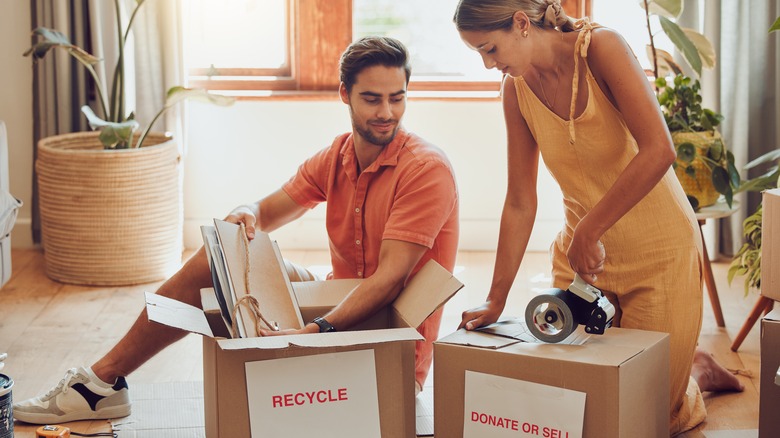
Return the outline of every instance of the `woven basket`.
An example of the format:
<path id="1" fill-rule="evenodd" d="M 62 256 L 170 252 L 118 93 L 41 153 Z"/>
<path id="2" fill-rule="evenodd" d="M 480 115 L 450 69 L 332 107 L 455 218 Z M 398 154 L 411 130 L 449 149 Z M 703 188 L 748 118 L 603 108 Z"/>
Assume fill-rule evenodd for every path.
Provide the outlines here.
<path id="1" fill-rule="evenodd" d="M 675 173 L 683 188 L 686 195 L 697 198 L 699 208 L 706 207 L 715 204 L 720 195 L 716 190 L 712 182 L 712 172 L 705 162 L 697 156 L 690 164 L 695 170 L 695 178 L 685 173 L 686 164 L 679 160 L 675 169 Z M 691 143 L 696 147 L 698 155 L 706 156 L 709 148 L 713 141 L 720 138 L 720 134 L 716 131 L 707 131 L 705 132 L 676 132 L 672 133 L 673 142 L 675 146 L 687 142 Z"/>
<path id="2" fill-rule="evenodd" d="M 151 282 L 166 278 L 180 266 L 182 253 L 183 206 L 180 156 L 176 143 L 161 133 L 152 133 L 145 140 L 146 146 L 140 149 L 104 150 L 96 132 L 59 135 L 39 141 L 36 165 L 43 244 L 47 276 L 60 282 L 85 285 L 127 285 Z"/>

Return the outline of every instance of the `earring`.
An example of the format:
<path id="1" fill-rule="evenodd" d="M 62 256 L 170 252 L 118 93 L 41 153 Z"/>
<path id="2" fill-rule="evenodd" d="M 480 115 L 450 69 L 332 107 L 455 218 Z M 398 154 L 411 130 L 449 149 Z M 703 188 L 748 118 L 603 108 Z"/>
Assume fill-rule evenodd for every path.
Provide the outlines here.
<path id="1" fill-rule="evenodd" d="M 529 31 L 525 30 L 522 32 L 522 36 L 525 38 L 529 37 L 528 36 L 528 32 Z"/>

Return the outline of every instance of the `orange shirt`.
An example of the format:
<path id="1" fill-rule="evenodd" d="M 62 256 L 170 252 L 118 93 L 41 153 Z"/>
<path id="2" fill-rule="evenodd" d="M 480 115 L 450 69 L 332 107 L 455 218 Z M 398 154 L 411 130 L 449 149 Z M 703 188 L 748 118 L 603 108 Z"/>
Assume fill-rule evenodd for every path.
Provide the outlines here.
<path id="1" fill-rule="evenodd" d="M 369 167 L 359 174 L 352 133 L 338 136 L 331 146 L 320 151 L 301 165 L 296 175 L 282 187 L 286 193 L 301 206 L 311 209 L 321 202 L 327 202 L 326 221 L 333 271 L 330 278 L 367 278 L 377 270 L 381 240 L 389 239 L 405 241 L 425 246 L 429 248 L 413 271 L 412 276 L 431 258 L 452 272 L 456 258 L 458 238 L 458 195 L 454 174 L 447 158 L 441 150 L 415 135 L 400 129 L 395 138 Z M 432 343 L 437 339 L 441 317 L 441 309 L 428 318 L 417 330 L 427 339 L 416 346 L 416 380 L 422 386 L 430 368 L 432 357 Z"/>

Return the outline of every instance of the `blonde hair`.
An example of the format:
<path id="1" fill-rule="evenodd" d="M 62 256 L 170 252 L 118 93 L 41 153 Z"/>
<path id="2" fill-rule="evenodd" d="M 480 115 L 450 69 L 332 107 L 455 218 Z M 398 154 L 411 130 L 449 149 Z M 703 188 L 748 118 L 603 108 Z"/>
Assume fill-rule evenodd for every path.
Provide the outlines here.
<path id="1" fill-rule="evenodd" d="M 560 0 L 460 0 L 456 9 L 453 19 L 458 31 L 479 31 L 510 30 L 515 12 L 522 11 L 528 16 L 531 24 L 541 29 L 548 28 L 557 29 L 563 32 L 569 32 L 575 30 L 574 21 L 566 15 L 561 6 Z"/>

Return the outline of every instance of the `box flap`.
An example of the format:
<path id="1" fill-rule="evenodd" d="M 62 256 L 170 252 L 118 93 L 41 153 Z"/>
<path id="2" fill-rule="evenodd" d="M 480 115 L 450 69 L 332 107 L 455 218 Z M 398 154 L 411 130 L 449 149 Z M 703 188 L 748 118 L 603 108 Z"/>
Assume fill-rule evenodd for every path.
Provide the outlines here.
<path id="1" fill-rule="evenodd" d="M 761 260 L 761 288 L 760 292 L 762 295 L 780 302 L 780 267 L 780 245 L 776 244 L 780 241 L 780 188 L 763 191 L 762 202 L 763 207 L 761 233 L 762 233 Z"/>
<path id="2" fill-rule="evenodd" d="M 253 240 L 249 241 L 249 293 L 259 300 L 261 313 L 267 320 L 276 322 L 281 329 L 292 328 L 302 328 L 304 324 L 279 250 L 268 234 L 258 231 Z M 220 220 L 214 220 L 215 226 L 236 297 L 243 297 L 247 292 L 245 273 L 247 264 L 247 251 L 240 226 Z M 248 337 L 258 336 L 254 328 L 249 322 L 253 319 L 242 305 L 241 311 Z"/>
<path id="3" fill-rule="evenodd" d="M 461 329 L 437 341 L 436 344 L 450 344 L 492 349 L 501 349 L 505 352 L 572 362 L 584 362 L 598 365 L 619 366 L 645 350 L 645 346 L 653 345 L 669 335 L 662 333 L 615 328 L 611 328 L 603 335 L 592 335 L 581 345 L 534 343 L 522 342 L 516 339 Z"/>
<path id="4" fill-rule="evenodd" d="M 204 335 L 213 338 L 213 334 L 206 318 L 202 310 L 195 307 L 172 299 L 161 295 L 145 292 L 146 308 L 149 320 L 172 327 Z"/>
<path id="5" fill-rule="evenodd" d="M 237 350 L 253 348 L 258 349 L 282 349 L 290 347 L 304 347 L 309 348 L 343 346 L 365 345 L 399 341 L 416 341 L 425 339 L 414 328 L 400 328 L 398 329 L 386 329 L 362 331 L 322 333 L 282 336 L 275 336 L 219 340 L 218 345 L 223 350 Z"/>
<path id="6" fill-rule="evenodd" d="M 407 284 L 392 305 L 396 311 L 406 322 L 409 327 L 418 328 L 426 318 L 443 305 L 459 290 L 463 287 L 463 284 L 448 271 L 433 260 L 429 260 Z"/>
<path id="7" fill-rule="evenodd" d="M 763 320 L 774 321 L 780 321 L 780 309 L 776 308 L 769 313 L 767 314 L 763 317 Z"/>

